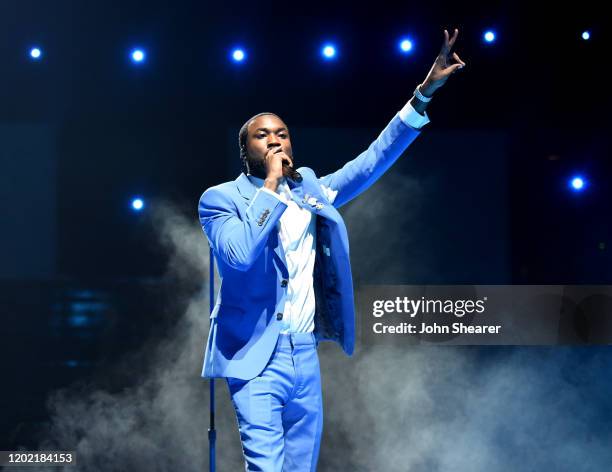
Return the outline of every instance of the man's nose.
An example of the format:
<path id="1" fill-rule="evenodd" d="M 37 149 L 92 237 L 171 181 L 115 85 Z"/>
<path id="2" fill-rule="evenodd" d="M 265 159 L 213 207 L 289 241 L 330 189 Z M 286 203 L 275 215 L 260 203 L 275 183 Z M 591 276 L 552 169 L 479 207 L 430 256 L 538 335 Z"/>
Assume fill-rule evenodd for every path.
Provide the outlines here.
<path id="1" fill-rule="evenodd" d="M 268 137 L 267 144 L 268 148 L 270 148 L 275 147 L 280 145 L 280 140 L 274 134 L 270 134 Z"/>

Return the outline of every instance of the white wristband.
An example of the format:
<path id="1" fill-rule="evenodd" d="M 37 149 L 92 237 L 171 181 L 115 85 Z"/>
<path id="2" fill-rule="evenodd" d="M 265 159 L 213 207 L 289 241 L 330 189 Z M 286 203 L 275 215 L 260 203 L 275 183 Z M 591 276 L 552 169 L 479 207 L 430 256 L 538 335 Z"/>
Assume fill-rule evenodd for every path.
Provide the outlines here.
<path id="1" fill-rule="evenodd" d="M 421 84 L 419 84 L 415 89 L 414 94 L 418 100 L 419 100 L 426 103 L 430 101 L 432 97 L 427 97 L 420 93 L 419 88 Z"/>

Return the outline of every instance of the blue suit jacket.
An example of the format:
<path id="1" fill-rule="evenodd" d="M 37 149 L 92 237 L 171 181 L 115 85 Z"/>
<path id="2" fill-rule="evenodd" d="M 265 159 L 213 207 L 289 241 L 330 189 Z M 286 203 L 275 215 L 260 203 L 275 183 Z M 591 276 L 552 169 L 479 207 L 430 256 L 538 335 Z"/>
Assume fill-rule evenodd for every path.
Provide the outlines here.
<path id="1" fill-rule="evenodd" d="M 221 282 L 215 306 L 210 316 L 211 322 L 204 360 L 202 377 L 233 377 L 247 380 L 257 376 L 264 369 L 276 344 L 281 325 L 280 318 L 287 293 L 288 272 L 283 249 L 278 236 L 277 222 L 288 205 L 266 192 L 259 192 L 243 173 L 237 179 L 207 189 L 199 200 L 199 219 L 216 259 Z M 353 289 L 346 227 L 337 209 L 370 187 L 395 161 L 421 131 L 405 124 L 397 113 L 381 133 L 364 152 L 335 172 L 320 178 L 307 166 L 298 169 L 303 178 L 302 183 L 288 182 L 297 204 L 316 214 L 316 252 L 313 277 L 316 307 L 314 333 L 317 341 L 330 340 L 338 342 L 349 356 L 354 351 L 355 331 Z M 332 205 L 322 191 L 321 183 L 337 192 Z"/>

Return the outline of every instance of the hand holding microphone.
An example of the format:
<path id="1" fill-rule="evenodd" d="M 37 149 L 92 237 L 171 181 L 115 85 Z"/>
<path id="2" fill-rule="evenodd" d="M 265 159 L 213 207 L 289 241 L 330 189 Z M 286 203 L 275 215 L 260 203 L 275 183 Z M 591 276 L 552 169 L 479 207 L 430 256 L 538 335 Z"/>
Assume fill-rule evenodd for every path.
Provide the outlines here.
<path id="1" fill-rule="evenodd" d="M 302 181 L 301 175 L 293 167 L 293 160 L 283 151 L 281 147 L 276 147 L 268 150 L 265 156 L 265 165 L 267 174 L 266 181 L 270 181 L 275 192 L 279 181 L 284 176 L 288 177 L 298 182 Z"/>

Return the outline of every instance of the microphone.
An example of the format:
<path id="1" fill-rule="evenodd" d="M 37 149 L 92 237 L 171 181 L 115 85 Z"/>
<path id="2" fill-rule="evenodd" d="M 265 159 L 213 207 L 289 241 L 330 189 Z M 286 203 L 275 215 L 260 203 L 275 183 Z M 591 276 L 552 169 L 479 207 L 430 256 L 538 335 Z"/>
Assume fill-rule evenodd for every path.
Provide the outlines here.
<path id="1" fill-rule="evenodd" d="M 295 181 L 299 183 L 302 182 L 303 178 L 302 178 L 301 174 L 291 167 L 285 162 L 283 162 L 283 169 L 287 171 L 288 177 Z M 282 152 L 282 148 L 278 147 L 274 152 L 275 153 Z"/>
<path id="2" fill-rule="evenodd" d="M 287 169 L 288 176 L 293 180 L 299 183 L 302 182 L 303 178 L 302 178 L 301 174 L 291 167 L 290 168 L 287 164 L 283 164 L 283 167 Z"/>
<path id="3" fill-rule="evenodd" d="M 291 168 L 289 172 L 292 179 L 299 183 L 303 181 L 301 174 L 292 168 Z"/>

